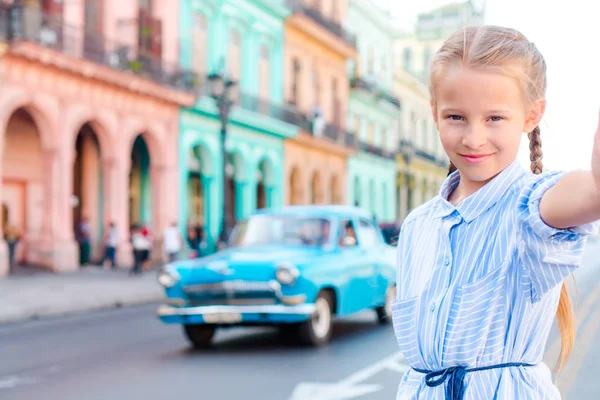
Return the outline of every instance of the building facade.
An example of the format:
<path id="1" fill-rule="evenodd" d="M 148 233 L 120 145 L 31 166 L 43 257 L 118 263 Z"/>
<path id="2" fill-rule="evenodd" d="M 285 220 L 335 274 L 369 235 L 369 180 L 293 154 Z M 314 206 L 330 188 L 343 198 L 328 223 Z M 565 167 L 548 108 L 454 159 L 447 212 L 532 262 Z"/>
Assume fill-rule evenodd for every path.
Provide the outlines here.
<path id="1" fill-rule="evenodd" d="M 283 101 L 284 19 L 291 13 L 282 0 L 265 7 L 257 0 L 238 1 L 186 0 L 182 2 L 180 30 L 182 65 L 191 68 L 200 75 L 203 89 L 195 106 L 181 109 L 180 129 L 179 164 L 180 211 L 179 223 L 182 228 L 191 223 L 204 226 L 210 246 L 220 234 L 223 212 L 227 213 L 231 225 L 256 209 L 283 205 L 284 196 L 284 139 L 294 137 L 299 128 L 293 124 L 295 113 L 285 110 Z M 227 128 L 226 151 L 226 168 L 223 168 L 222 128 L 215 100 L 210 96 L 207 76 L 215 72 L 236 82 L 231 98 L 234 104 Z M 229 210 L 223 208 L 225 195 L 229 196 Z"/>
<path id="2" fill-rule="evenodd" d="M 400 141 L 402 150 L 397 156 L 398 171 L 396 188 L 399 220 L 403 220 L 412 209 L 437 195 L 448 171 L 448 161 L 441 144 L 431 113 L 428 79 L 429 65 L 434 55 L 450 34 L 465 26 L 483 23 L 483 15 L 474 7 L 471 1 L 461 3 L 454 3 L 419 15 L 416 27 L 413 32 L 397 32 L 393 45 L 394 63 L 394 84 L 395 92 L 401 100 L 403 107 L 400 126 Z"/>
<path id="3" fill-rule="evenodd" d="M 348 106 L 349 82 L 346 70 L 347 59 L 356 59 L 356 36 L 342 27 L 347 15 L 348 0 L 325 0 L 317 2 L 306 0 L 288 0 L 292 14 L 285 20 L 284 91 L 286 105 L 303 115 L 298 122 L 300 130 L 296 137 L 285 140 L 284 153 L 285 204 L 345 204 L 347 189 L 347 157 L 355 152 L 356 142 L 355 137 L 345 129 Z"/>
<path id="4" fill-rule="evenodd" d="M 401 112 L 401 102 L 393 95 L 393 39 L 394 35 L 389 14 L 381 10 L 370 0 L 350 0 L 348 20 L 350 26 L 361 34 L 358 38 L 358 56 L 356 64 L 349 63 L 348 70 L 351 88 L 349 102 L 348 129 L 356 133 L 359 145 L 357 153 L 348 159 L 348 203 L 367 208 L 381 221 L 393 221 L 397 220 L 396 193 L 395 187 L 396 179 L 396 154 L 399 148 L 399 124 Z"/>
<path id="5" fill-rule="evenodd" d="M 76 270 L 79 266 L 76 227 L 84 217 L 89 221 L 93 260 L 100 257 L 102 235 L 108 222 L 114 222 L 120 233 L 118 252 L 120 265 L 129 265 L 132 258 L 129 237 L 130 226 L 135 223 L 147 223 L 160 243 L 160 233 L 167 223 L 177 217 L 177 194 L 178 116 L 180 107 L 194 103 L 194 81 L 190 75 L 177 67 L 178 52 L 176 43 L 169 39 L 176 36 L 179 11 L 178 1 L 155 2 L 152 8 L 140 8 L 137 2 L 107 1 L 100 2 L 51 2 L 29 1 L 0 6 L 0 87 L 0 189 L 2 205 L 2 229 L 16 229 L 22 238 L 16 253 L 16 260 L 60 272 Z M 6 242 L 2 241 L 0 248 L 0 276 L 8 273 Z"/>

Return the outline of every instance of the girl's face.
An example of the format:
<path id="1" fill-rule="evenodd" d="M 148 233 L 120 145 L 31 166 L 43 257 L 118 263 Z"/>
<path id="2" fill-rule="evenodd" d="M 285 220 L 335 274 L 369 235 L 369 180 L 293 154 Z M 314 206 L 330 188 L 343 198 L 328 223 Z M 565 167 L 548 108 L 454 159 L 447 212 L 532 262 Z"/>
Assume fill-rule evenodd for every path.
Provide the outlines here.
<path id="1" fill-rule="evenodd" d="M 539 124 L 545 107 L 545 102 L 542 98 L 530 107 L 525 104 L 523 95 L 516 81 L 499 73 L 469 69 L 457 66 L 449 69 L 436 88 L 437 103 L 432 105 L 433 116 L 440 134 L 441 141 L 445 151 L 460 173 L 463 184 L 471 184 L 477 188 L 482 186 L 508 166 L 516 159 L 523 132 L 530 132 Z"/>

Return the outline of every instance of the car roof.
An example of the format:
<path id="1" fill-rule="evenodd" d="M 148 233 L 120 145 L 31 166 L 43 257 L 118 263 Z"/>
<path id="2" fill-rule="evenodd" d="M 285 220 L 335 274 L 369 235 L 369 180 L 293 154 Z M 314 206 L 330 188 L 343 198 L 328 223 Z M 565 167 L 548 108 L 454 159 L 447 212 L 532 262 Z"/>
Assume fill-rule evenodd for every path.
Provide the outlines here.
<path id="1" fill-rule="evenodd" d="M 301 214 L 309 216 L 331 216 L 358 217 L 362 217 L 368 219 L 373 219 L 373 215 L 367 210 L 356 206 L 338 205 L 295 205 L 291 206 L 286 206 L 275 208 L 270 208 L 257 210 L 249 215 L 294 215 Z"/>

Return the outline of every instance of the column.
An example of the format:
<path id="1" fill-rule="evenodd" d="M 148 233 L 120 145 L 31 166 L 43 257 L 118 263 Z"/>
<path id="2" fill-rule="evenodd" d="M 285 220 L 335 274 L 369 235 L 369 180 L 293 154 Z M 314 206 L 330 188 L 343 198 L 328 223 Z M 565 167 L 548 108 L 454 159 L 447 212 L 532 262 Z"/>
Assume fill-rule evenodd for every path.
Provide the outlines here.
<path id="1" fill-rule="evenodd" d="M 9 270 L 8 255 L 8 248 L 7 244 L 4 239 L 3 226 L 4 220 L 0 225 L 0 277 L 6 276 Z M 5 125 L 0 123 L 0 208 L 2 204 L 3 182 L 3 163 L 4 147 Z"/>
<path id="2" fill-rule="evenodd" d="M 61 152 L 59 149 L 49 149 L 44 151 L 43 158 L 44 174 L 43 192 L 44 204 L 43 208 L 42 231 L 41 236 L 31 256 L 32 262 L 49 268 L 56 272 L 70 272 L 78 270 L 79 266 L 78 258 L 79 254 L 78 246 L 73 239 L 72 224 L 68 224 L 73 219 L 66 216 L 70 213 L 69 190 L 72 186 L 72 172 L 73 153 L 63 148 Z"/>
<path id="3" fill-rule="evenodd" d="M 159 262 L 163 260 L 163 242 L 162 238 L 165 227 L 176 220 L 170 220 L 169 207 L 166 207 L 166 195 L 171 192 L 168 187 L 166 178 L 170 170 L 165 165 L 152 165 L 150 174 L 151 178 L 152 214 L 152 229 L 153 239 L 152 260 Z"/>
<path id="4" fill-rule="evenodd" d="M 248 182 L 244 181 L 235 181 L 235 214 L 234 218 L 236 222 L 246 217 L 247 213 L 247 205 L 251 203 L 245 200 L 250 196 L 247 196 Z M 233 227 L 233 223 L 231 227 Z"/>
<path id="5" fill-rule="evenodd" d="M 115 223 L 120 237 L 120 244 L 117 249 L 117 265 L 121 268 L 130 268 L 133 264 L 133 256 L 130 238 L 129 213 L 129 176 L 131 164 L 130 157 L 130 148 L 125 146 L 117 146 L 118 155 L 114 158 L 114 165 L 111 169 L 112 186 L 110 185 L 111 194 L 110 209 L 107 213 Z"/>

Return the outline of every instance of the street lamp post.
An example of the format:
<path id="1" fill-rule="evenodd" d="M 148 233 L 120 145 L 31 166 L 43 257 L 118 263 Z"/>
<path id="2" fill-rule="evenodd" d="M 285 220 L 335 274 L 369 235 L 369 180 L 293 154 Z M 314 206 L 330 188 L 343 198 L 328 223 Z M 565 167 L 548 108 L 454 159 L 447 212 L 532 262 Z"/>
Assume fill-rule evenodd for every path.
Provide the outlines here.
<path id="1" fill-rule="evenodd" d="M 223 207 L 221 229 L 218 241 L 221 246 L 227 242 L 228 236 L 228 230 L 231 220 L 229 213 L 230 203 L 231 199 L 228 192 L 226 181 L 228 173 L 227 169 L 228 163 L 228 156 L 226 148 L 227 131 L 227 127 L 229 120 L 229 116 L 232 106 L 236 103 L 229 97 L 236 84 L 234 81 L 219 73 L 214 73 L 208 76 L 211 97 L 215 99 L 219 114 L 221 125 L 221 139 L 222 161 L 223 185 Z"/>

